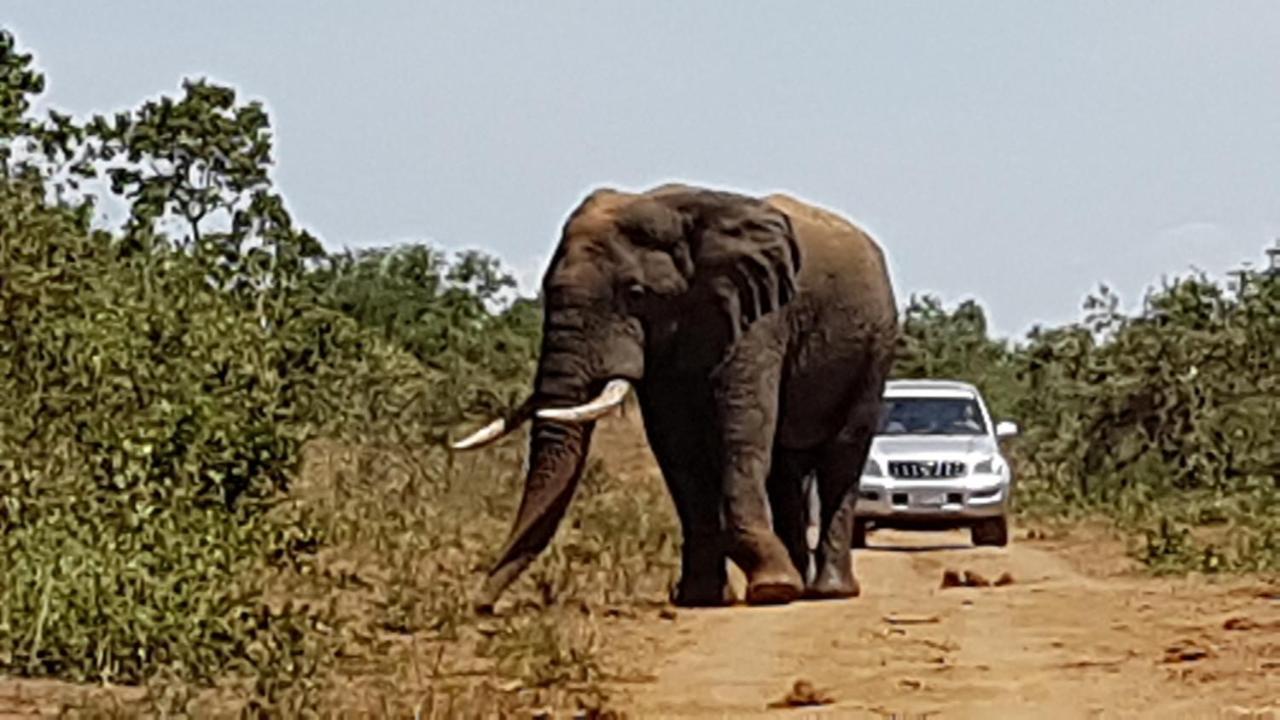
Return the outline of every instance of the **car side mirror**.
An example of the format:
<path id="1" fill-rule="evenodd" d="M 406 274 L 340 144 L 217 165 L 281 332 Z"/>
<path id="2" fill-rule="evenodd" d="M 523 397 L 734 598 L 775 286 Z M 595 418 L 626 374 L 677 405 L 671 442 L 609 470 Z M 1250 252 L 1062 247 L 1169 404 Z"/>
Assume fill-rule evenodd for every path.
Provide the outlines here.
<path id="1" fill-rule="evenodd" d="M 997 423 L 995 431 L 997 437 L 1001 439 L 1013 437 L 1019 435 L 1019 429 L 1016 423 L 1009 421 L 1001 421 Z"/>

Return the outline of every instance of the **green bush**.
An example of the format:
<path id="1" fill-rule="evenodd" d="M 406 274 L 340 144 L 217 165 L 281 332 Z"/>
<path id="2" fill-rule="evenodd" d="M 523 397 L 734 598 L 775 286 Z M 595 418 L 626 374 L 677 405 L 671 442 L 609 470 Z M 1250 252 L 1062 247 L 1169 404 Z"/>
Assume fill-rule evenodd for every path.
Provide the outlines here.
<path id="1" fill-rule="evenodd" d="M 570 702 L 566 685 L 587 689 L 572 702 L 599 703 L 592 686 L 604 673 L 596 616 L 579 608 L 663 596 L 675 561 L 667 539 L 675 526 L 660 482 L 624 485 L 593 467 L 566 530 L 513 593 L 515 612 L 481 624 L 467 603 L 473 583 L 506 532 L 518 493 L 519 437 L 482 456 L 455 459 L 443 443 L 459 424 L 505 409 L 527 390 L 542 321 L 537 301 L 508 297 L 514 283 L 494 259 L 470 251 L 449 259 L 433 248 L 414 246 L 326 255 L 292 220 L 272 181 L 270 120 L 256 103 L 241 103 L 230 89 L 199 81 L 110 118 L 34 117 L 28 112 L 44 81 L 7 33 L 0 33 L 0 88 L 6 95 L 0 129 L 0 527 L 0 674 L 146 685 L 148 711 L 164 714 L 211 708 L 292 715 L 341 704 L 349 692 L 397 678 L 398 685 L 350 707 L 418 710 L 456 692 L 501 709 L 527 702 Z M 455 687 L 477 667 L 519 683 L 506 690 Z M 128 216 L 114 229 L 92 221 L 100 204 L 124 206 Z"/>
<path id="2" fill-rule="evenodd" d="M 302 426 L 283 389 L 284 343 L 264 330 L 251 313 L 202 285 L 199 268 L 186 256 L 162 249 L 145 255 L 125 253 L 109 235 L 89 231 L 72 213 L 42 205 L 39 185 L 10 180 L 0 185 L 0 266 L 6 267 L 0 302 L 7 323 L 0 331 L 2 418 L 0 425 L 0 575 L 0 659 L 5 667 L 28 673 L 136 682 L 163 664 L 194 678 L 207 678 L 236 658 L 247 659 L 253 642 L 271 643 L 273 620 L 263 622 L 254 572 L 275 555 L 292 553 L 310 540 L 296 517 L 275 510 L 303 438 Z"/>

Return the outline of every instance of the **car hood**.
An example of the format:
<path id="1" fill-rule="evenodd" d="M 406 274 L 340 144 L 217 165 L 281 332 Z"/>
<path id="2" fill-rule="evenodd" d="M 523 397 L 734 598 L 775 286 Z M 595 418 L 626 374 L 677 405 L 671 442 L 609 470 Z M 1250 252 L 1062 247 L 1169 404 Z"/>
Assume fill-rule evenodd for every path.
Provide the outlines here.
<path id="1" fill-rule="evenodd" d="M 887 457 L 900 457 L 912 455 L 958 455 L 962 454 L 995 453 L 997 448 L 993 440 L 987 435 L 955 436 L 904 435 L 906 436 L 878 436 L 873 440 L 872 453 Z"/>

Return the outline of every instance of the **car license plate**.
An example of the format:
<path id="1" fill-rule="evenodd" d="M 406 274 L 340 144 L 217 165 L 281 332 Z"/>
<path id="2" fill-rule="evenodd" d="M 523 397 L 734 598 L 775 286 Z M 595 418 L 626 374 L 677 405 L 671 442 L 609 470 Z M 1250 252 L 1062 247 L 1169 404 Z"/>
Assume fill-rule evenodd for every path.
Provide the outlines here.
<path id="1" fill-rule="evenodd" d="M 941 492 L 935 493 L 920 493 L 915 496 L 916 504 L 920 506 L 933 507 L 939 507 L 945 504 L 946 498 L 946 494 Z"/>

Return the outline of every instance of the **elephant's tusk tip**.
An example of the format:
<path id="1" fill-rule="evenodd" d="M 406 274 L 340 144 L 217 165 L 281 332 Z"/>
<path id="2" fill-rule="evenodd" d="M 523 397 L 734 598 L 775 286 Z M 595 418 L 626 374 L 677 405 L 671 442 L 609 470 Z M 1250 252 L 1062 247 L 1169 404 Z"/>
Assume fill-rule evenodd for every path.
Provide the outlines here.
<path id="1" fill-rule="evenodd" d="M 508 424 L 505 419 L 500 418 L 493 421 L 483 428 L 464 438 L 451 443 L 451 447 L 455 450 L 468 450 L 497 440 L 508 432 Z"/>
<path id="2" fill-rule="evenodd" d="M 478 443 L 474 440 L 470 438 L 464 438 L 450 443 L 450 447 L 455 450 L 468 450 L 474 448 Z"/>

